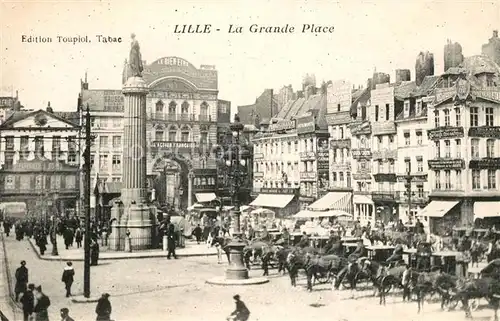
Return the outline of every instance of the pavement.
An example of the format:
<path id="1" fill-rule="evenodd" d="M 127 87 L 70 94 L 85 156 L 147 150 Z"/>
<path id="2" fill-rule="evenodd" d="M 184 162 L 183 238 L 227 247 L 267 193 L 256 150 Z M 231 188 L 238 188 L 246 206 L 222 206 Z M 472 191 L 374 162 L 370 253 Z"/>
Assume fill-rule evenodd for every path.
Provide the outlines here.
<path id="1" fill-rule="evenodd" d="M 6 258 L 4 250 L 3 240 L 0 245 L 0 260 L 1 264 L 0 273 L 0 290 L 1 288 L 0 297 L 0 311 L 3 315 L 5 317 L 9 320 L 15 320 L 16 318 L 17 310 L 14 305 L 14 303 L 10 295 L 9 291 L 10 287 L 9 280 L 7 273 L 9 273 L 5 259 Z M 0 238 L 3 238 L 3 234 L 0 233 Z"/>
<path id="2" fill-rule="evenodd" d="M 65 249 L 63 237 L 58 235 L 57 240 L 58 256 L 51 256 L 52 244 L 47 244 L 47 250 L 43 256 L 40 253 L 40 251 L 34 239 L 30 238 L 26 238 L 32 246 L 39 259 L 43 260 L 58 261 L 84 261 L 84 252 L 83 248 L 77 248 L 75 242 L 73 247 Z M 107 246 L 100 245 L 99 260 L 111 260 L 134 259 L 167 257 L 167 251 L 163 251 L 162 249 L 157 249 L 133 252 L 115 251 L 108 250 Z M 177 248 L 176 253 L 178 257 L 211 256 L 217 255 L 217 250 L 213 247 L 209 247 L 204 243 L 198 244 L 194 241 L 186 240 L 186 246 L 183 248 Z"/>
<path id="3" fill-rule="evenodd" d="M 300 278 L 296 288 L 291 288 L 288 276 L 279 276 L 275 270 L 270 270 L 269 283 L 260 285 L 242 286 L 219 286 L 206 284 L 207 280 L 224 274 L 225 264 L 217 264 L 217 258 L 213 256 L 199 256 L 168 260 L 162 257 L 156 257 L 137 259 L 103 261 L 97 266 L 91 268 L 91 297 L 98 297 L 102 293 L 107 292 L 111 294 L 110 300 L 113 308 L 112 319 L 120 321 L 172 319 L 173 320 L 224 320 L 234 308 L 233 295 L 239 294 L 251 312 L 250 320 L 277 320 L 354 321 L 367 320 L 374 321 L 395 319 L 413 321 L 447 321 L 453 319 L 464 320 L 464 311 L 443 312 L 436 303 L 425 304 L 423 313 L 417 314 L 417 303 L 402 303 L 401 295 L 388 296 L 386 306 L 378 306 L 378 298 L 374 298 L 371 289 L 356 291 L 331 291 L 330 284 L 316 285 L 313 292 L 306 291 L 304 277 Z M 31 282 L 42 285 L 45 293 L 50 297 L 52 304 L 49 310 L 50 320 L 59 320 L 58 311 L 63 307 L 69 308 L 71 316 L 76 320 L 95 320 L 95 303 L 75 303 L 69 298 L 65 298 L 64 285 L 60 280 L 65 263 L 60 261 L 40 260 L 27 240 L 17 241 L 12 236 L 5 239 L 8 268 L 12 275 L 21 260 L 26 260 Z M 74 266 L 76 273 L 72 293 L 77 296 L 82 295 L 83 285 L 83 262 L 75 261 Z M 474 320 L 492 320 L 493 312 L 489 308 L 473 312 Z M 262 270 L 250 270 L 250 277 L 261 277 Z"/>

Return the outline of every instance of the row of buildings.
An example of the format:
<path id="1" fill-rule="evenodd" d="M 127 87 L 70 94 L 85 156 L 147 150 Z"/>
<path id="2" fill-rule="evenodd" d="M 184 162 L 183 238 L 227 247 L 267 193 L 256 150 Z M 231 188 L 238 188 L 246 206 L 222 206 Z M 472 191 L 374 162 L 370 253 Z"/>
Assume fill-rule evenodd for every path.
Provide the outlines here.
<path id="1" fill-rule="evenodd" d="M 400 219 L 415 222 L 418 215 L 431 224 L 430 228 L 436 232 L 449 231 L 451 225 L 472 225 L 479 218 L 500 216 L 500 143 L 498 133 L 500 126 L 500 68 L 497 62 L 500 58 L 500 48 L 488 51 L 483 47 L 483 55 L 464 58 L 459 44 L 448 42 L 445 48 L 445 73 L 434 76 L 434 57 L 430 52 L 420 53 L 417 57 L 414 82 L 410 78 L 410 70 L 396 70 L 396 80 L 391 83 L 389 74 L 375 72 L 364 88 L 356 87 L 347 81 L 328 82 L 317 87 L 313 76 L 305 76 L 301 91 L 291 94 L 290 86 L 284 87 L 278 95 L 290 97 L 284 106 L 270 118 L 260 123 L 262 129 L 254 138 L 253 188 L 256 198 L 251 204 L 271 208 L 284 214 L 298 211 L 302 209 L 317 210 L 335 209 L 347 211 L 363 222 L 388 221 Z M 238 110 L 253 121 L 252 114 L 259 114 L 258 101 L 251 112 L 244 106 Z M 498 35 L 495 31 L 489 44 L 499 45 Z"/>

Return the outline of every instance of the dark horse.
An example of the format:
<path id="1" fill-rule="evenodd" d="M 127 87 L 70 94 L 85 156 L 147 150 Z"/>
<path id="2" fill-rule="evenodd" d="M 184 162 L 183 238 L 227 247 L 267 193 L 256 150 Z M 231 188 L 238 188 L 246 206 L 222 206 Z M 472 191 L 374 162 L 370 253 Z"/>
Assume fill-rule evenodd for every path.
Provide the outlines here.
<path id="1" fill-rule="evenodd" d="M 379 303 L 381 305 L 386 305 L 386 294 L 393 288 L 398 288 L 401 286 L 403 274 L 406 268 L 405 266 L 398 266 L 391 268 L 385 266 L 380 263 L 370 260 L 365 260 L 363 270 L 367 273 L 373 283 L 375 287 L 375 291 L 374 296 L 378 293 L 380 298 Z"/>
<path id="2" fill-rule="evenodd" d="M 500 280 L 490 277 L 478 278 L 480 279 L 467 280 L 459 279 L 457 283 L 456 291 L 452 299 L 457 301 L 461 301 L 465 312 L 466 318 L 472 318 L 471 309 L 469 302 L 470 299 L 476 299 L 485 298 L 493 308 L 494 312 L 494 320 L 498 321 L 498 313 L 500 297 Z"/>

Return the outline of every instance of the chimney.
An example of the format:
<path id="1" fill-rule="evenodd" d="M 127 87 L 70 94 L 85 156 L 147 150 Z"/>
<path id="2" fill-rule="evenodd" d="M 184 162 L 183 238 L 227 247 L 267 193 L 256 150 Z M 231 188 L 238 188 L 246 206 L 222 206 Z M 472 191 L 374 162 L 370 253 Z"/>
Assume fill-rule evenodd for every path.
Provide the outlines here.
<path id="1" fill-rule="evenodd" d="M 50 102 L 49 100 L 46 108 L 46 111 L 50 113 L 53 113 L 53 110 L 50 104 Z"/>
<path id="2" fill-rule="evenodd" d="M 498 38 L 498 30 L 493 30 L 493 38 Z"/>

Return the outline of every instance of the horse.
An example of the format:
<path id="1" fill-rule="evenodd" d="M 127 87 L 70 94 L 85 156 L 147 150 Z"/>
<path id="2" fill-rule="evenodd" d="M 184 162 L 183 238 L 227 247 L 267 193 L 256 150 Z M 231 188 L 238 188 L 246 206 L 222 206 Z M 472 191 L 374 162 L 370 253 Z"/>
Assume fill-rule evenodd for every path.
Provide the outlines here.
<path id="1" fill-rule="evenodd" d="M 332 281 L 332 290 L 338 290 L 342 286 L 348 286 L 352 291 L 356 289 L 357 281 L 360 280 L 365 273 L 363 271 L 363 267 L 364 261 L 368 259 L 366 257 L 362 257 L 347 263 L 335 276 Z"/>
<path id="2" fill-rule="evenodd" d="M 307 273 L 306 266 L 307 263 L 311 254 L 302 252 L 296 249 L 294 249 L 288 253 L 286 260 L 286 266 L 287 266 L 292 287 L 296 287 L 296 281 L 298 274 L 299 270 L 302 269 Z"/>
<path id="3" fill-rule="evenodd" d="M 384 306 L 386 302 L 386 294 L 394 287 L 399 287 L 402 282 L 402 275 L 406 268 L 405 266 L 397 266 L 392 268 L 388 268 L 380 263 L 370 260 L 366 260 L 363 265 L 363 269 L 368 275 L 373 283 L 375 287 L 375 291 L 374 296 L 378 292 L 380 297 L 379 304 Z"/>
<path id="4" fill-rule="evenodd" d="M 485 298 L 493 308 L 494 312 L 494 320 L 498 321 L 498 313 L 500 297 L 500 282 L 498 279 L 490 277 L 486 277 L 482 278 L 469 280 L 459 279 L 457 283 L 456 292 L 452 297 L 456 302 L 461 301 L 464 309 L 466 318 L 471 319 L 472 317 L 471 308 L 469 304 L 469 299 L 476 299 Z"/>
<path id="5" fill-rule="evenodd" d="M 343 258 L 336 255 L 325 255 L 323 256 L 317 255 L 313 258 L 312 255 L 306 255 L 307 260 L 305 265 L 306 269 L 307 283 L 307 288 L 310 292 L 317 279 L 321 283 L 328 282 L 334 272 L 340 271 L 343 267 L 347 265 L 347 260 Z"/>
<path id="6" fill-rule="evenodd" d="M 412 283 L 412 292 L 417 295 L 418 313 L 423 309 L 425 296 L 429 294 L 433 294 L 436 290 L 435 284 L 437 279 L 441 276 L 441 271 L 439 270 L 428 272 L 418 272 L 412 271 L 412 275 L 411 279 Z M 442 302 L 442 307 L 444 304 Z"/>

